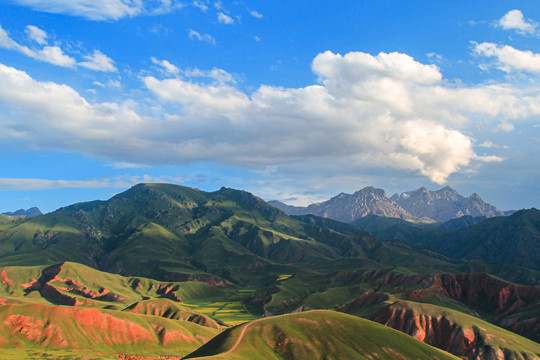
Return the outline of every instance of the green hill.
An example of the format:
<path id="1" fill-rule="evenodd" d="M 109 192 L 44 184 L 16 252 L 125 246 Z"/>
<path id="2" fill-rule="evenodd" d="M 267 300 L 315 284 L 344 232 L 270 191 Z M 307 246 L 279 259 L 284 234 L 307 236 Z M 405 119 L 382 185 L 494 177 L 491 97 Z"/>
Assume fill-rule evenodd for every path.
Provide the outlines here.
<path id="1" fill-rule="evenodd" d="M 61 306 L 35 305 L 5 305 L 0 307 L 0 347 L 12 350 L 3 352 L 2 359 L 34 358 L 28 353 L 41 354 L 41 358 L 56 355 L 59 359 L 59 354 L 71 358 L 84 354 L 96 356 L 102 355 L 112 359 L 115 354 L 160 355 L 186 354 L 194 350 L 215 336 L 220 331 L 186 321 L 177 321 L 156 316 L 140 315 L 110 310 Z"/>
<path id="2" fill-rule="evenodd" d="M 423 359 L 459 359 L 454 356 L 429 346 L 405 334 L 367 320 L 345 314 L 329 311 L 312 311 L 256 320 L 228 330 L 221 334 L 193 353 L 187 356 L 186 359 L 204 358 L 209 359 L 319 359 Z"/>
<path id="3" fill-rule="evenodd" d="M 42 265 L 68 261 L 81 263 L 105 271 L 131 276 L 141 276 L 165 280 L 192 280 L 210 283 L 225 283 L 244 284 L 254 280 L 258 283 L 261 277 L 273 278 L 281 273 L 295 272 L 302 267 L 311 268 L 348 258 L 355 258 L 377 262 L 383 266 L 401 266 L 430 269 L 449 269 L 454 265 L 401 244 L 384 243 L 351 227 L 321 224 L 312 221 L 291 218 L 247 192 L 224 188 L 211 193 L 175 185 L 161 184 L 140 184 L 106 201 L 97 201 L 72 205 L 42 216 L 21 221 L 0 231 L 0 265 Z"/>
<path id="4" fill-rule="evenodd" d="M 42 216 L 0 223 L 0 304 L 22 312 L 34 308 L 36 318 L 57 308 L 72 316 L 70 311 L 91 310 L 99 317 L 138 319 L 152 328 L 171 323 L 188 327 L 201 326 L 216 333 L 239 324 L 259 324 L 259 316 L 270 316 L 265 320 L 290 319 L 272 316 L 311 309 L 325 309 L 345 311 L 362 317 L 371 318 L 398 304 L 425 303 L 414 308 L 418 317 L 434 318 L 428 304 L 465 316 L 458 327 L 472 329 L 466 322 L 482 321 L 500 327 L 495 333 L 502 342 L 512 343 L 521 338 L 512 331 L 533 341 L 539 341 L 540 286 L 540 272 L 525 267 L 452 258 L 428 249 L 419 249 L 397 240 L 381 241 L 355 226 L 311 215 L 290 217 L 247 192 L 224 188 L 211 192 L 167 184 L 140 184 L 108 200 L 76 204 Z M 35 344 L 19 339 L 16 326 L 4 331 L 2 349 L 19 346 L 35 352 L 21 357 L 41 356 Z M 369 226 L 383 230 L 409 224 L 373 217 Z M 467 347 L 458 351 L 442 342 L 432 344 L 462 356 L 471 356 L 482 347 Z M 125 354 L 145 355 L 144 346 L 128 345 Z M 99 342 L 95 349 L 105 349 L 109 355 L 123 347 Z M 325 347 L 331 355 L 332 345 L 340 346 L 350 340 L 333 338 Z M 44 355 L 55 357 L 50 351 L 57 350 L 48 340 L 42 342 Z M 148 346 L 156 354 L 171 354 L 158 343 Z M 516 229 L 534 230 L 537 221 L 533 219 Z M 468 228 L 444 230 L 444 234 L 486 225 L 482 222 Z M 346 345 L 344 351 L 359 352 L 358 348 Z M 429 226 L 413 230 L 428 233 Z M 396 328 L 407 333 L 411 331 L 393 324 Z M 491 342 L 492 349 L 505 348 Z M 272 349 L 282 345 L 267 342 Z M 222 334 L 234 334 L 236 330 L 227 330 Z M 508 347 L 508 351 L 522 351 L 515 347 Z"/>
<path id="5" fill-rule="evenodd" d="M 482 220 L 473 218 L 457 219 L 438 226 L 421 226 L 396 219 L 373 216 L 355 221 L 354 225 L 384 240 L 398 239 L 414 246 L 428 248 L 454 258 L 477 259 L 491 263 L 505 263 L 540 271 L 540 210 L 532 209 L 518 211 L 509 216 L 501 216 Z"/>

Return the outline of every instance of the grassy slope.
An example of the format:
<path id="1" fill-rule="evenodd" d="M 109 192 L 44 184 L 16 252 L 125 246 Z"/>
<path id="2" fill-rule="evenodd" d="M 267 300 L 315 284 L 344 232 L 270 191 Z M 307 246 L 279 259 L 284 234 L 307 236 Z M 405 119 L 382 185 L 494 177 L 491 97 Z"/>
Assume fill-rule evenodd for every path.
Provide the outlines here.
<path id="1" fill-rule="evenodd" d="M 426 269 L 453 267 L 445 260 L 400 244 L 381 242 L 351 226 L 326 220 L 309 221 L 289 217 L 249 193 L 225 188 L 211 193 L 169 184 L 141 184 L 106 201 L 97 201 L 72 205 L 46 215 L 22 221 L 0 231 L 0 265 L 26 265 L 49 264 L 61 261 L 74 261 L 115 273 L 171 280 L 229 281 L 243 285 L 258 276 L 266 276 L 261 268 L 288 265 L 293 270 L 298 265 L 311 268 L 351 257 L 387 264 Z"/>
<path id="2" fill-rule="evenodd" d="M 145 354 L 187 354 L 215 336 L 220 330 L 210 328 L 185 321 L 176 321 L 157 316 L 141 315 L 109 310 L 60 306 L 30 305 L 5 305 L 0 308 L 0 318 L 2 325 L 0 329 L 0 343 L 3 348 L 48 349 L 80 349 L 91 350 L 95 353 L 113 354 L 118 353 Z"/>
<path id="3" fill-rule="evenodd" d="M 364 319 L 330 311 L 313 311 L 263 319 L 242 325 L 226 331 L 186 358 L 231 359 L 365 359 L 457 359 L 456 357 L 422 343 L 407 335 Z"/>
<path id="4" fill-rule="evenodd" d="M 540 344 L 475 317 L 449 308 L 433 305 L 393 299 L 389 299 L 384 306 L 367 308 L 343 307 L 348 313 L 369 318 L 389 326 L 395 327 L 419 338 L 434 346 L 440 346 L 450 338 L 457 341 L 457 337 L 465 335 L 472 339 L 476 338 L 476 345 L 485 348 L 501 349 L 507 352 L 511 351 L 515 354 L 526 354 L 532 358 L 540 356 Z M 460 349 L 456 348 L 454 343 L 454 350 L 459 351 Z"/>
<path id="5" fill-rule="evenodd" d="M 357 220 L 353 224 L 382 239 L 398 239 L 413 245 L 429 248 L 455 258 L 480 259 L 486 262 L 497 262 L 526 267 L 540 272 L 540 226 L 540 210 L 532 209 L 518 211 L 509 216 L 505 216 L 490 218 L 460 229 L 445 228 L 444 224 L 438 227 L 429 226 L 423 227 L 397 220 L 380 217 L 365 218 Z"/>

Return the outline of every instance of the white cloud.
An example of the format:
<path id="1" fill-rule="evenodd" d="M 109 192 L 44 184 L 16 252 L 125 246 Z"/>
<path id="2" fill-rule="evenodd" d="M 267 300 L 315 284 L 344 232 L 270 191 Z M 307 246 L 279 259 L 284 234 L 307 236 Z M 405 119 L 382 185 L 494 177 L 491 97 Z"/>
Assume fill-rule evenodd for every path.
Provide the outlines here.
<path id="1" fill-rule="evenodd" d="M 7 49 L 17 51 L 31 58 L 58 66 L 72 68 L 76 66 L 80 66 L 97 71 L 117 71 L 114 65 L 114 61 L 101 52 L 96 49 L 92 55 L 83 55 L 84 61 L 78 63 L 75 58 L 68 55 L 58 46 L 52 46 L 44 45 L 41 49 L 37 48 L 32 49 L 21 45 L 11 39 L 5 30 L 0 25 L 0 46 Z M 42 35 L 47 33 L 40 34 L 40 29 L 29 25 L 26 29 L 29 36 L 39 44 L 41 44 L 45 41 Z"/>
<path id="2" fill-rule="evenodd" d="M 515 9 L 510 11 L 501 18 L 498 22 L 499 26 L 506 30 L 515 30 L 522 34 L 535 34 L 538 24 L 530 20 L 528 21 L 524 18 L 523 13 L 519 10 Z"/>
<path id="3" fill-rule="evenodd" d="M 33 50 L 25 46 L 19 44 L 10 38 L 6 31 L 0 26 L 0 47 L 19 52 L 34 59 L 50 63 L 54 65 L 66 67 L 73 67 L 76 63 L 75 59 L 63 53 L 62 49 L 57 46 L 45 46 L 41 49 Z"/>
<path id="4" fill-rule="evenodd" d="M 86 61 L 81 62 L 77 65 L 96 71 L 109 72 L 116 72 L 117 68 L 114 65 L 114 61 L 106 55 L 98 50 L 94 50 L 94 53 L 91 55 L 84 55 L 83 57 Z"/>
<path id="5" fill-rule="evenodd" d="M 115 169 L 132 169 L 143 168 L 148 167 L 148 165 L 140 164 L 125 162 L 116 162 L 106 166 L 109 166 Z"/>
<path id="6" fill-rule="evenodd" d="M 487 140 L 482 143 L 478 145 L 478 146 L 490 149 L 493 148 L 497 148 L 508 149 L 510 148 L 506 145 L 499 145 Z"/>
<path id="7" fill-rule="evenodd" d="M 203 11 L 203 12 L 207 12 L 209 6 L 202 1 L 193 1 L 193 5 Z"/>
<path id="8" fill-rule="evenodd" d="M 178 102 L 188 105 L 189 112 L 195 115 L 199 114 L 214 115 L 218 115 L 224 113 L 233 113 L 241 110 L 249 105 L 249 100 L 247 96 L 235 88 L 230 86 L 221 84 L 211 85 L 201 85 L 191 82 L 184 81 L 180 79 L 172 79 L 158 80 L 153 77 L 145 77 L 144 82 L 148 88 L 162 99 L 167 101 Z"/>
<path id="9" fill-rule="evenodd" d="M 198 32 L 192 29 L 190 29 L 188 34 L 189 38 L 193 40 L 204 41 L 209 43 L 213 45 L 217 43 L 216 42 L 215 38 L 208 34 L 201 34 Z"/>
<path id="10" fill-rule="evenodd" d="M 81 188 L 88 189 L 111 188 L 119 189 L 120 188 L 127 188 L 140 183 L 163 182 L 182 182 L 185 178 L 182 176 L 161 176 L 157 177 L 149 175 L 143 175 L 139 176 L 123 176 L 107 177 L 85 180 L 68 180 L 50 179 L 28 178 L 0 178 L 0 186 L 3 190 L 20 191 L 45 190 L 49 190 L 67 188 Z M 117 168 L 127 168 L 121 166 Z"/>
<path id="11" fill-rule="evenodd" d="M 537 89 L 519 90 L 507 85 L 471 86 L 447 84 L 436 66 L 421 64 L 409 56 L 397 53 L 373 55 L 362 53 L 336 54 L 327 51 L 313 59 L 312 68 L 321 84 L 297 88 L 286 88 L 262 85 L 248 96 L 230 82 L 220 81 L 206 82 L 207 77 L 228 74 L 222 70 L 192 70 L 190 81 L 181 78 L 157 79 L 149 75 L 142 80 L 159 102 L 159 115 L 155 117 L 142 116 L 141 104 L 131 101 L 120 103 L 90 103 L 69 86 L 36 81 L 21 71 L 0 64 L 0 100 L 9 111 L 0 116 L 0 137 L 24 140 L 40 146 L 64 149 L 109 159 L 115 162 L 137 164 L 176 164 L 203 161 L 254 169 L 273 167 L 322 174 L 357 176 L 366 168 L 380 168 L 406 170 L 425 176 L 437 183 L 442 183 L 452 174 L 474 162 L 499 161 L 491 155 L 477 156 L 473 150 L 473 140 L 459 128 L 471 123 L 469 119 L 479 116 L 485 121 L 508 124 L 540 113 L 540 93 Z M 194 81 L 202 74 L 201 82 Z"/>
<path id="12" fill-rule="evenodd" d="M 44 12 L 74 16 L 97 21 L 117 20 L 127 17 L 132 17 L 140 15 L 155 15 L 169 13 L 184 7 L 183 2 L 178 0 L 162 0 L 158 1 L 144 0 L 40 0 L 13 0 L 16 4 L 29 7 L 35 10 Z"/>
<path id="13" fill-rule="evenodd" d="M 234 20 L 228 15 L 222 12 L 219 12 L 217 15 L 217 19 L 219 23 L 224 24 L 233 24 L 234 22 Z"/>
<path id="14" fill-rule="evenodd" d="M 76 64 L 76 60 L 68 55 L 64 54 L 63 50 L 57 46 L 44 46 L 43 49 L 32 52 L 31 57 L 54 65 L 65 67 L 74 67 Z"/>
<path id="15" fill-rule="evenodd" d="M 109 87 L 119 89 L 122 87 L 121 82 L 118 80 L 114 80 L 112 79 L 108 81 L 107 84 Z"/>
<path id="16" fill-rule="evenodd" d="M 259 19 L 263 18 L 263 15 L 260 13 L 254 10 L 252 10 L 249 12 L 251 16 Z"/>
<path id="17" fill-rule="evenodd" d="M 141 14 L 144 10 L 143 2 L 139 0 L 71 0 L 67 1 L 63 0 L 14 0 L 14 2 L 31 8 L 38 11 L 76 16 L 92 20 L 117 20 L 124 17 L 131 17 Z"/>
<path id="18" fill-rule="evenodd" d="M 497 156 L 491 155 L 489 156 L 477 156 L 476 159 L 483 162 L 490 163 L 499 163 L 505 160 L 505 158 Z"/>
<path id="19" fill-rule="evenodd" d="M 236 83 L 236 82 L 232 74 L 229 73 L 222 69 L 214 68 L 211 70 L 207 71 L 196 68 L 192 69 L 187 69 L 182 72 L 185 77 L 191 77 L 210 78 L 222 83 Z"/>
<path id="20" fill-rule="evenodd" d="M 10 38 L 9 34 L 0 26 L 0 47 L 2 47 L 6 49 L 18 51 L 30 57 L 33 53 L 30 49 L 24 46 L 22 46 Z"/>
<path id="21" fill-rule="evenodd" d="M 531 73 L 540 74 L 540 54 L 533 53 L 532 51 L 524 51 L 518 50 L 508 45 L 503 46 L 492 43 L 484 42 L 485 43 L 475 44 L 474 52 L 479 55 L 487 57 L 492 57 L 497 59 L 497 67 L 502 70 L 508 73 L 514 70 L 530 72 Z"/>
<path id="22" fill-rule="evenodd" d="M 151 57 L 151 62 L 162 67 L 164 71 L 168 74 L 174 75 L 178 73 L 180 71 L 179 68 L 169 62 L 170 61 L 164 60 L 159 60 L 154 57 Z"/>
<path id="23" fill-rule="evenodd" d="M 43 45 L 47 44 L 47 33 L 41 29 L 37 27 L 32 25 L 28 25 L 25 30 L 25 31 L 29 38 L 41 45 Z"/>

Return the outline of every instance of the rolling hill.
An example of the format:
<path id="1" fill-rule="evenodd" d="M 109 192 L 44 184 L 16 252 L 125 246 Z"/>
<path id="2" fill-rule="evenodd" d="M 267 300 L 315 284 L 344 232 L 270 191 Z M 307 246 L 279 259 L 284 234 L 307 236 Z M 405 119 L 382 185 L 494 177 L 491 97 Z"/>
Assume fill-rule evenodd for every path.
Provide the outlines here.
<path id="1" fill-rule="evenodd" d="M 352 227 L 328 229 L 316 223 L 292 218 L 249 193 L 226 188 L 210 193 L 175 185 L 161 184 L 140 184 L 106 201 L 97 201 L 72 205 L 42 216 L 21 221 L 0 229 L 0 265 L 42 265 L 68 261 L 78 262 L 105 271 L 132 276 L 142 276 L 165 280 L 195 280 L 210 283 L 226 283 L 243 284 L 258 276 L 276 275 L 283 272 L 284 267 L 293 269 L 317 266 L 347 258 L 355 258 L 377 262 L 381 266 L 409 266 L 425 268 L 442 267 L 446 269 L 454 265 L 404 245 L 384 242 Z"/>
<path id="2" fill-rule="evenodd" d="M 409 336 L 373 322 L 345 314 L 329 311 L 311 311 L 258 320 L 227 330 L 184 359 L 322 359 L 418 359 L 458 359 L 452 355 L 431 347 Z"/>
<path id="3" fill-rule="evenodd" d="M 240 340 L 234 352 L 229 352 L 242 330 L 271 357 L 304 356 L 335 357 L 337 344 L 355 357 L 368 350 L 383 358 L 402 351 L 399 344 L 418 347 L 391 332 L 386 346 L 375 340 L 376 348 L 358 348 L 367 341 L 343 330 L 343 338 L 321 339 L 321 334 L 278 316 L 313 309 L 334 310 L 355 315 L 352 319 L 347 315 L 333 312 L 322 312 L 333 326 L 339 322 L 378 331 L 359 317 L 375 320 L 460 357 L 472 359 L 479 354 L 503 354 L 503 359 L 534 359 L 538 352 L 540 307 L 540 272 L 526 267 L 455 258 L 427 249 L 419 249 L 398 240 L 380 240 L 359 228 L 357 222 L 350 224 L 312 215 L 289 216 L 248 192 L 225 188 L 211 193 L 171 184 L 140 184 L 107 200 L 75 204 L 35 218 L 8 219 L 0 224 L 0 302 L 4 311 L 0 317 L 2 348 L 9 350 L 11 358 L 38 358 L 43 355 L 69 358 L 71 349 L 92 353 L 89 343 L 77 338 L 81 332 L 58 318 L 91 315 L 97 322 L 84 325 L 96 335 L 96 350 L 104 357 L 157 356 L 182 357 L 194 351 L 215 335 L 222 333 L 192 356 L 202 356 L 204 350 L 213 356 L 246 356 L 252 350 Z M 504 233 L 504 221 L 525 216 L 521 225 L 510 229 L 532 231 L 538 223 L 534 213 L 518 212 L 510 217 L 487 219 L 471 226 L 457 224 L 444 228 L 437 224 L 419 225 L 398 219 L 370 216 L 362 218 L 371 230 L 409 229 L 404 238 L 416 234 L 416 241 L 425 241 L 424 234 L 480 234 L 482 230 L 466 233 L 479 225 L 487 237 L 489 232 Z M 136 325 L 146 342 L 114 342 L 108 328 L 100 327 L 102 323 L 113 324 L 120 338 Z M 323 344 L 320 352 L 313 354 L 294 341 L 285 346 L 277 340 L 282 332 L 282 339 L 305 339 L 308 348 Z M 452 342 L 441 341 L 454 332 L 468 335 Z M 58 337 L 67 341 L 65 347 L 51 337 L 52 324 Z M 279 328 L 278 335 L 264 338 L 266 329 Z M 319 318 L 312 318 L 315 329 L 325 323 Z M 260 329 L 259 337 L 248 329 Z M 436 313 L 446 314 L 443 321 Z M 164 338 L 173 339 L 165 345 Z"/>

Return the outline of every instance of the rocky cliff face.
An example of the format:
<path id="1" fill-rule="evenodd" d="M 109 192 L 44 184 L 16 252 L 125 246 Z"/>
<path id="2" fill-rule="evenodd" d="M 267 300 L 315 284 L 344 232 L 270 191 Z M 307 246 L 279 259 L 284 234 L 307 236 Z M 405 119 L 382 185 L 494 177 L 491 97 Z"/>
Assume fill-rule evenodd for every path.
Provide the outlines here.
<path id="1" fill-rule="evenodd" d="M 279 208 L 289 215 L 300 215 L 311 214 L 344 222 L 351 222 L 356 219 L 369 215 L 374 215 L 404 219 L 404 220 L 413 219 L 414 217 L 387 197 L 384 190 L 372 187 L 366 187 L 352 194 L 348 194 L 342 193 L 324 202 L 312 204 L 305 208 L 288 206 L 282 203 L 274 202 L 270 204 Z"/>
<path id="2" fill-rule="evenodd" d="M 416 217 L 427 217 L 439 222 L 444 222 L 456 218 L 468 215 L 474 217 L 487 217 L 504 216 L 504 213 L 493 206 L 484 202 L 477 193 L 465 198 L 452 188 L 448 187 L 443 188 L 437 191 L 430 191 L 423 187 L 420 189 L 393 195 L 390 199 L 395 202 L 404 209 Z"/>
<path id="3" fill-rule="evenodd" d="M 475 193 L 468 197 L 464 197 L 449 186 L 436 191 L 430 191 L 423 187 L 417 190 L 396 194 L 389 198 L 385 194 L 384 190 L 372 187 L 366 187 L 352 194 L 342 193 L 324 202 L 312 204 L 306 207 L 291 206 L 278 201 L 270 201 L 269 204 L 283 211 L 288 215 L 302 215 L 311 214 L 344 222 L 350 222 L 368 215 L 373 215 L 410 220 L 425 220 L 425 222 L 446 222 L 450 220 L 467 216 L 476 219 L 505 216 L 504 212 L 485 202 Z"/>
<path id="4" fill-rule="evenodd" d="M 493 333 L 493 329 L 488 326 L 484 327 L 463 323 L 460 318 L 451 313 L 432 313 L 433 309 L 425 309 L 421 306 L 398 301 L 371 318 L 373 320 L 408 334 L 423 342 L 451 353 L 465 359 L 473 360 L 477 359 L 490 360 L 528 360 L 539 359 L 539 355 L 522 347 L 526 344 L 499 344 Z"/>

